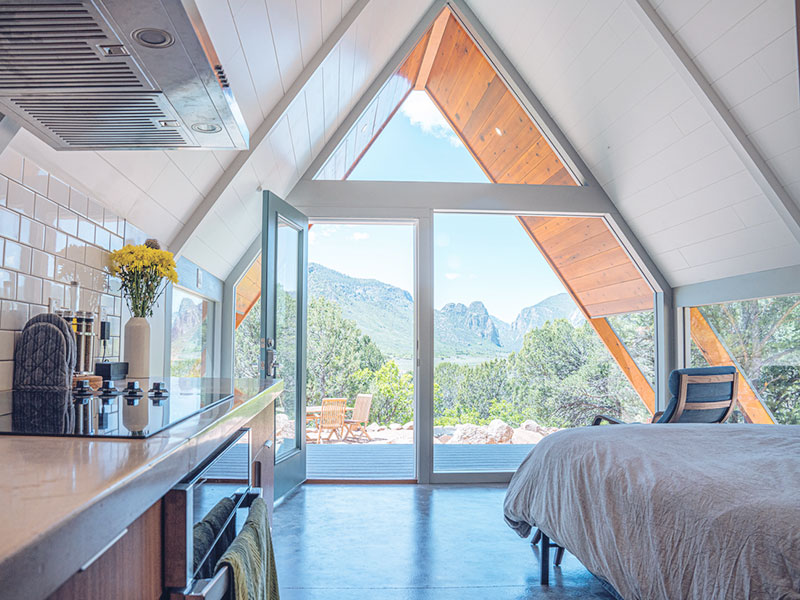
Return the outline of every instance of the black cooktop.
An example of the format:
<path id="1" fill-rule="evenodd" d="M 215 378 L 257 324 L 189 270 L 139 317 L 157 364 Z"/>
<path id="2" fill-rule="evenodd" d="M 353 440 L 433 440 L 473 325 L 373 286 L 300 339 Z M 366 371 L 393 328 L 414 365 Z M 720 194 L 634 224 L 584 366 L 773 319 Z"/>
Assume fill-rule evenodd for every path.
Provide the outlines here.
<path id="1" fill-rule="evenodd" d="M 232 406 L 231 380 L 203 378 L 172 378 L 164 381 L 169 395 L 149 395 L 143 380 L 141 397 L 137 399 L 125 396 L 125 382 L 116 382 L 116 386 L 122 394 L 111 397 L 95 394 L 79 397 L 71 392 L 17 390 L 0 393 L 0 403 L 10 414 L 0 415 L 0 434 L 121 438 L 147 438 L 209 408 L 229 402 Z"/>

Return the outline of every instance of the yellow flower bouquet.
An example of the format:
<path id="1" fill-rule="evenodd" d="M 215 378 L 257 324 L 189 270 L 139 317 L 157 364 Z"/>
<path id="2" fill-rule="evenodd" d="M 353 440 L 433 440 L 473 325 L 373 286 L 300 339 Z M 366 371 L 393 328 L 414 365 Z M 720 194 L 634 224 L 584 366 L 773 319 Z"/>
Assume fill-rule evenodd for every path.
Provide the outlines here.
<path id="1" fill-rule="evenodd" d="M 178 280 L 175 261 L 172 253 L 161 249 L 157 241 L 148 239 L 143 245 L 128 245 L 111 253 L 109 273 L 121 280 L 121 287 L 133 317 L 148 317 L 153 315 L 153 307 L 165 289 L 167 280 L 175 284 Z"/>

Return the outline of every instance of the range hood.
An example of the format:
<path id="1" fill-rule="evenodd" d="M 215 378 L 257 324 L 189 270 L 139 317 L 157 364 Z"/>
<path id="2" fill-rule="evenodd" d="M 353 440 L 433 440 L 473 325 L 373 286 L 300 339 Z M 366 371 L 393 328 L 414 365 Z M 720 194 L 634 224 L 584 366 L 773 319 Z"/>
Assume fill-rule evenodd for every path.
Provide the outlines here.
<path id="1" fill-rule="evenodd" d="M 223 70 L 193 0 L 1 0 L 0 5 L 0 109 L 58 150 L 167 149 L 193 148 L 222 149 L 246 149 L 250 137 Z"/>

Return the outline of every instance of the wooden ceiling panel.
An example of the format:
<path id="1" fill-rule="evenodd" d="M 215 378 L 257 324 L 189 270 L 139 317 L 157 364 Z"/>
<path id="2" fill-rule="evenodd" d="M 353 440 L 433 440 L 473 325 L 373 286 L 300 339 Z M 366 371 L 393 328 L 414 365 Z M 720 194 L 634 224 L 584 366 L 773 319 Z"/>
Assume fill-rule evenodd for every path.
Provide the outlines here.
<path id="1" fill-rule="evenodd" d="M 596 217 L 533 217 L 523 216 L 518 219 L 588 319 L 595 319 L 611 315 L 653 309 L 653 291 L 602 218 Z"/>
<path id="2" fill-rule="evenodd" d="M 546 142 L 530 117 L 456 18 L 450 14 L 438 52 L 425 85 L 427 91 L 490 179 L 495 182 L 572 185 L 576 183 L 553 150 Z"/>

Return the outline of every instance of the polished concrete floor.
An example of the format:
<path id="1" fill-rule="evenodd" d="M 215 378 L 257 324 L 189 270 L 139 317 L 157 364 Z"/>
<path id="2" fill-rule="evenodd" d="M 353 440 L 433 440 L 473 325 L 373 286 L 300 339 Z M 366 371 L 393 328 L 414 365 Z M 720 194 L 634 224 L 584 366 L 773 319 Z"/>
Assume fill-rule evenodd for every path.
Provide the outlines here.
<path id="1" fill-rule="evenodd" d="M 463 600 L 493 599 L 514 600 L 533 598 L 566 599 L 610 599 L 597 580 L 571 555 L 567 554 L 561 567 L 553 570 L 549 589 L 539 585 L 538 551 L 516 535 L 503 521 L 502 506 L 505 491 L 504 486 L 343 485 L 307 484 L 295 491 L 275 508 L 273 534 L 282 600 L 420 600 L 424 599 Z"/>

